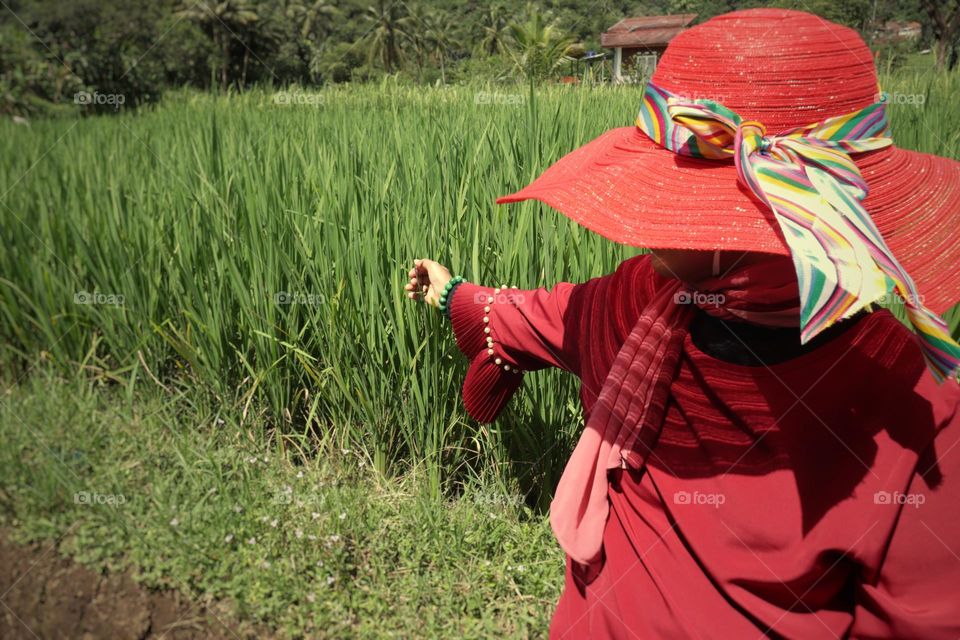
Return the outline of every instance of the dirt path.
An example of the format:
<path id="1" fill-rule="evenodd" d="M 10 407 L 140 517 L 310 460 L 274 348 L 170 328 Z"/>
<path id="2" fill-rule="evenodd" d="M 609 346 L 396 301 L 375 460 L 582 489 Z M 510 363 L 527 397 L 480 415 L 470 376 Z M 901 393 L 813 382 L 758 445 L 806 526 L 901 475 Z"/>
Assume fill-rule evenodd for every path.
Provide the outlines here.
<path id="1" fill-rule="evenodd" d="M 0 638 L 7 640 L 69 639 L 150 640 L 184 640 L 198 638 L 219 640 L 272 637 L 266 630 L 238 626 L 225 611 L 190 603 L 173 591 L 152 591 L 137 584 L 127 573 L 113 575 L 97 573 L 58 554 L 51 544 L 23 546 L 10 542 L 6 531 L 0 530 Z"/>

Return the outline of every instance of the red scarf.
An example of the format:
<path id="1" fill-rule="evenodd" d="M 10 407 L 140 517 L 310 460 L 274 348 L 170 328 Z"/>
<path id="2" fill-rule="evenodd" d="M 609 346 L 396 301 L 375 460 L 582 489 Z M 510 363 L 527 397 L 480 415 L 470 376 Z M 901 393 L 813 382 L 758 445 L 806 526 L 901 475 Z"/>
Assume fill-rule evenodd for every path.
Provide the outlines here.
<path id="1" fill-rule="evenodd" d="M 680 354 L 696 306 L 716 318 L 772 326 L 799 326 L 799 293 L 795 269 L 789 257 L 777 258 L 740 268 L 724 276 L 710 278 L 689 286 L 675 279 L 660 289 L 646 306 L 618 353 L 588 418 L 585 429 L 564 470 L 551 505 L 550 521 L 558 541 L 572 559 L 584 565 L 593 564 L 601 559 L 603 531 L 609 511 L 607 472 L 618 467 L 642 468 L 660 431 L 672 382 L 677 373 Z"/>

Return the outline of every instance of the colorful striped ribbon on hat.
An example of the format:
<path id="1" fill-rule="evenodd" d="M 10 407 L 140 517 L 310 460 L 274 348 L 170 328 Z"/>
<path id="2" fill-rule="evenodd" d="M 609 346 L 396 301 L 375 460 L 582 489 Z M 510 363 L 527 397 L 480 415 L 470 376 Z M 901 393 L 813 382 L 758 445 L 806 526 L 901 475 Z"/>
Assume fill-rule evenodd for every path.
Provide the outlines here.
<path id="1" fill-rule="evenodd" d="M 763 124 L 745 119 L 712 99 L 685 99 L 650 83 L 645 91 L 636 125 L 656 143 L 678 154 L 705 159 L 734 159 L 739 180 L 773 211 L 789 247 L 797 273 L 801 304 L 801 341 L 805 343 L 831 325 L 886 297 L 894 290 L 902 300 L 909 320 L 918 333 L 925 360 L 938 382 L 960 372 L 960 346 L 951 337 L 946 323 L 924 305 L 914 282 L 893 255 L 861 201 L 867 196 L 867 185 L 849 154 L 879 149 L 892 144 L 883 101 L 860 110 L 768 137 Z"/>

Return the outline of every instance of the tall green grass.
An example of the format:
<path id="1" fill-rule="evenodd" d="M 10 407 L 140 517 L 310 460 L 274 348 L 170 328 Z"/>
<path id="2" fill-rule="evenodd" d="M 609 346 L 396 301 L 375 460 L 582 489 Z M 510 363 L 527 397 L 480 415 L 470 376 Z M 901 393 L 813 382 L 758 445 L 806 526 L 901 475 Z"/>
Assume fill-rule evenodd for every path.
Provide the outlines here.
<path id="1" fill-rule="evenodd" d="M 403 298 L 401 291 L 411 259 L 429 255 L 476 282 L 534 287 L 602 275 L 638 250 L 609 243 L 535 203 L 495 208 L 494 197 L 517 189 L 561 155 L 611 127 L 630 125 L 639 99 L 639 88 L 549 86 L 535 89 L 492 87 L 410 88 L 387 84 L 330 89 L 308 94 L 294 92 L 286 105 L 265 91 L 221 98 L 187 93 L 172 96 L 155 109 L 113 117 L 0 126 L 0 182 L 3 249 L 0 253 L 0 334 L 3 338 L 2 365 L 16 378 L 41 365 L 129 386 L 162 384 L 200 389 L 259 424 L 266 420 L 277 446 L 360 445 L 382 473 L 421 465 L 438 494 L 446 482 L 484 473 L 528 487 L 553 486 L 578 426 L 574 382 L 547 371 L 529 379 L 520 399 L 496 425 L 479 427 L 467 421 L 458 398 L 465 365 L 438 314 Z M 889 92 L 925 94 L 924 105 L 896 104 L 891 108 L 900 145 L 960 158 L 959 75 L 886 77 L 882 87 Z"/>

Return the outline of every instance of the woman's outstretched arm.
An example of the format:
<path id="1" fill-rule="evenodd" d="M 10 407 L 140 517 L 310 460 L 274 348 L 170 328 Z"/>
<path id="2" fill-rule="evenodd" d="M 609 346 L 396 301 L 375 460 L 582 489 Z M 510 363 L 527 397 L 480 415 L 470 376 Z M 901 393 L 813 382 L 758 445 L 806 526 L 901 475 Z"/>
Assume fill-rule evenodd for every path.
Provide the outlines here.
<path id="1" fill-rule="evenodd" d="M 458 347 L 471 361 L 463 387 L 464 405 L 470 415 L 479 422 L 490 422 L 496 417 L 519 387 L 526 372 L 551 367 L 557 367 L 579 375 L 578 341 L 573 339 L 574 325 L 567 316 L 571 296 L 578 285 L 561 282 L 549 290 L 543 288 L 528 290 L 509 287 L 494 288 L 463 282 L 455 287 L 446 304 Z M 449 271 L 434 261 L 424 259 L 416 261 L 409 274 L 410 281 L 405 288 L 411 298 L 421 297 L 428 304 L 439 305 L 442 294 L 451 278 Z"/>

